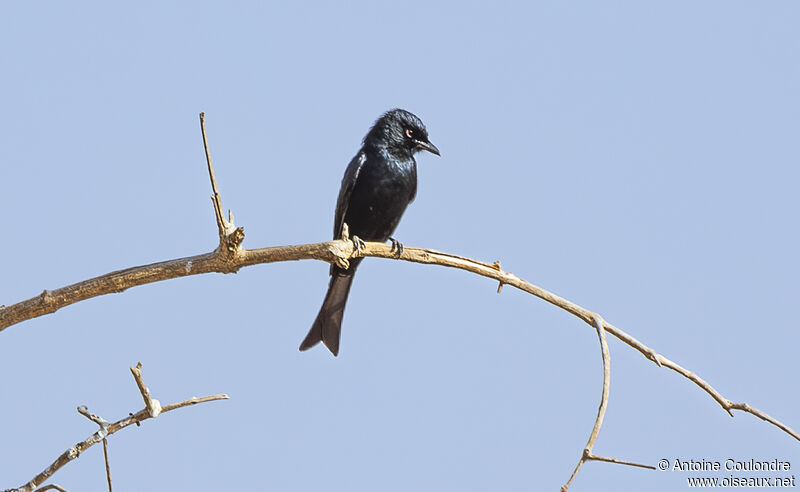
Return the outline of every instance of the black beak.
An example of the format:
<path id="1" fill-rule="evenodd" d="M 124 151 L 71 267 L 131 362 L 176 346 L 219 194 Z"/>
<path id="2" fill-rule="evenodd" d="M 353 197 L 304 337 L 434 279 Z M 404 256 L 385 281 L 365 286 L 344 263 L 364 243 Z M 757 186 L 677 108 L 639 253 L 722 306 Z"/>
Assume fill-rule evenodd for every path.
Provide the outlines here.
<path id="1" fill-rule="evenodd" d="M 438 156 L 441 155 L 439 150 L 436 146 L 431 143 L 427 141 L 423 141 L 417 140 L 416 143 L 418 148 L 422 150 L 426 150 Z"/>

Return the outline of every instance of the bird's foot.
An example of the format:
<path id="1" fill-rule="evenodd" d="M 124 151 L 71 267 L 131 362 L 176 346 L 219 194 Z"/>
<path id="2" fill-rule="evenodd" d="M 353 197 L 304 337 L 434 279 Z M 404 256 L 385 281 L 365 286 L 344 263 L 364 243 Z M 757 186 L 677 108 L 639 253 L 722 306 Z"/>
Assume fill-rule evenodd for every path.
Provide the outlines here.
<path id="1" fill-rule="evenodd" d="M 343 270 L 347 270 L 349 269 L 350 263 L 348 259 L 341 257 L 337 257 L 336 260 L 336 265 Z"/>
<path id="2" fill-rule="evenodd" d="M 351 238 L 354 245 L 354 252 L 359 255 L 361 255 L 366 247 L 366 245 L 364 241 L 354 234 Z"/>
<path id="3" fill-rule="evenodd" d="M 392 243 L 390 252 L 394 253 L 396 258 L 400 258 L 402 255 L 404 249 L 403 245 L 399 241 L 392 237 L 388 238 Z"/>

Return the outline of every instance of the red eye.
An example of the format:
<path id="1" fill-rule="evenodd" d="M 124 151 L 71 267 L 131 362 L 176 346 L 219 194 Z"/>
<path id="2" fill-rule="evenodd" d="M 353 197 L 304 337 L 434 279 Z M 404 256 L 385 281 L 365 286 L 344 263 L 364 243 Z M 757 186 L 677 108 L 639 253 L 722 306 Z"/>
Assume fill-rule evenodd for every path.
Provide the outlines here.
<path id="1" fill-rule="evenodd" d="M 407 137 L 412 138 L 413 138 L 413 131 L 410 129 L 406 129 L 406 133 Z"/>

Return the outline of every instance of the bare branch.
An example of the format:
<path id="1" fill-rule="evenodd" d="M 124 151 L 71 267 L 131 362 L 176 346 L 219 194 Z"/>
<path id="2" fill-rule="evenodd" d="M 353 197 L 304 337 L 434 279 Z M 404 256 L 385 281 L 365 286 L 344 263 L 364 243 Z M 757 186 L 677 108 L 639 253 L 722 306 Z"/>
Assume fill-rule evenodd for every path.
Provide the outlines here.
<path id="1" fill-rule="evenodd" d="M 212 187 L 213 194 L 211 198 L 213 202 L 220 240 L 221 240 L 226 236 L 225 220 L 222 212 L 221 199 L 217 186 L 209 148 L 205 126 L 205 115 L 202 111 L 199 115 L 202 135 L 205 153 L 209 175 Z"/>
<path id="2" fill-rule="evenodd" d="M 600 461 L 610 463 L 625 465 L 635 467 L 643 468 L 652 470 L 656 470 L 655 466 L 641 464 L 617 459 L 590 454 L 584 458 L 587 461 Z"/>
<path id="3" fill-rule="evenodd" d="M 97 415 L 90 413 L 85 405 L 77 407 L 77 411 L 82 415 L 99 425 L 102 438 L 105 465 L 107 480 L 109 488 L 109 492 L 112 492 L 110 469 L 108 457 L 108 450 L 107 439 L 109 422 Z M 141 368 L 141 362 L 137 367 Z"/>
<path id="4" fill-rule="evenodd" d="M 88 412 L 88 408 L 84 405 L 77 407 L 77 410 L 79 413 L 100 426 L 101 430 L 106 430 L 109 424 L 106 420 L 98 416 Z"/>
<path id="5" fill-rule="evenodd" d="M 564 486 L 561 487 L 561 492 L 566 492 L 573 479 L 576 477 L 583 463 L 590 460 L 602 461 L 652 469 L 656 467 L 611 458 L 607 458 L 593 455 L 592 451 L 602 425 L 607 408 L 610 388 L 610 354 L 605 333 L 604 326 L 605 322 L 601 316 L 594 314 L 594 323 L 599 339 L 601 350 L 603 370 L 603 379 L 601 400 L 593 428 L 590 435 L 581 457 L 572 474 Z"/>
<path id="6" fill-rule="evenodd" d="M 108 448 L 107 439 L 103 439 L 103 448 L 105 467 L 109 492 L 113 492 L 112 486 L 112 482 L 110 468 L 108 454 Z"/>
<path id="7" fill-rule="evenodd" d="M 97 296 L 122 291 L 131 287 L 174 278 L 211 272 L 232 273 L 243 267 L 259 264 L 310 259 L 332 262 L 342 262 L 354 257 L 376 257 L 456 268 L 489 278 L 531 294 L 556 306 L 592 325 L 595 313 L 499 268 L 493 264 L 430 249 L 405 247 L 399 257 L 387 244 L 367 242 L 360 253 L 355 253 L 353 242 L 339 239 L 327 242 L 246 250 L 242 249 L 230 257 L 223 257 L 220 251 L 120 270 L 64 287 L 0 309 L 0 331 L 19 322 L 53 312 L 62 307 Z M 639 352 L 659 366 L 669 368 L 693 382 L 711 396 L 731 416 L 733 410 L 739 410 L 753 415 L 777 427 L 800 442 L 800 435 L 790 427 L 748 404 L 732 402 L 724 397 L 702 378 L 656 352 L 629 334 L 604 320 L 604 330 Z"/>
<path id="8" fill-rule="evenodd" d="M 143 409 L 116 422 L 110 423 L 101 418 L 88 412 L 87 406 L 80 406 L 77 411 L 99 425 L 101 429 L 82 441 L 69 448 L 57 458 L 53 463 L 27 483 L 16 489 L 10 489 L 4 492 L 28 492 L 51 489 L 64 490 L 56 485 L 49 485 L 40 489 L 36 487 L 54 475 L 58 470 L 71 461 L 79 457 L 82 452 L 101 441 L 105 442 L 107 436 L 111 435 L 124 428 L 134 424 L 138 425 L 145 420 L 156 417 L 147 406 Z M 200 398 L 195 397 L 160 408 L 160 413 L 204 402 L 230 398 L 225 394 L 219 394 Z M 136 367 L 131 369 L 138 386 L 144 397 L 143 387 L 149 397 L 149 392 L 143 382 L 141 375 L 141 362 Z M 111 481 L 108 463 L 107 449 L 104 449 L 109 490 L 111 490 Z"/>
<path id="9" fill-rule="evenodd" d="M 601 400 L 595 422 L 589 438 L 580 459 L 571 475 L 565 485 L 561 487 L 561 492 L 565 492 L 579 471 L 582 465 L 592 453 L 593 446 L 599 434 L 607 407 L 608 397 L 610 386 L 610 355 L 603 325 L 604 321 L 599 315 L 594 318 L 595 327 L 597 331 L 601 348 L 603 371 L 603 379 Z"/>
<path id="10" fill-rule="evenodd" d="M 234 223 L 234 219 L 233 212 L 229 210 L 229 220 L 225 220 L 222 207 L 221 200 L 216 181 L 210 153 L 205 126 L 205 114 L 201 112 L 199 116 L 204 147 L 208 170 L 213 192 L 212 200 L 214 207 L 220 242 L 219 245 L 219 250 L 231 254 L 235 253 L 241 246 L 244 236 L 244 231 L 242 227 L 237 228 Z"/>
<path id="11" fill-rule="evenodd" d="M 149 390 L 144 383 L 141 371 L 142 363 L 138 362 L 136 367 L 131 367 L 130 370 L 133 376 L 145 403 L 145 407 L 152 418 L 156 417 L 161 413 L 162 409 L 159 401 L 151 398 Z"/>

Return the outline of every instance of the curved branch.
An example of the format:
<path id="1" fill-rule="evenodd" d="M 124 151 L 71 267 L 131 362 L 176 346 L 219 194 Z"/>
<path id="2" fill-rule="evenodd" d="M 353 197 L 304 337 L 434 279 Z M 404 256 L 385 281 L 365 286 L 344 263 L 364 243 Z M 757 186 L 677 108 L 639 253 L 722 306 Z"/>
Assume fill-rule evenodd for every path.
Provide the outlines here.
<path id="1" fill-rule="evenodd" d="M 259 264 L 312 259 L 331 263 L 357 257 L 376 257 L 437 265 L 460 269 L 492 279 L 503 285 L 509 285 L 542 299 L 572 314 L 592 326 L 599 315 L 501 269 L 499 262 L 487 263 L 460 256 L 428 249 L 405 247 L 400 257 L 387 244 L 367 242 L 361 252 L 355 252 L 352 241 L 338 239 L 327 242 L 246 250 L 242 248 L 233 251 L 220 249 L 209 253 L 120 270 L 51 291 L 46 290 L 40 295 L 7 307 L 0 307 L 0 331 L 25 320 L 51 313 L 65 306 L 100 295 L 121 292 L 131 287 L 169 279 L 205 273 L 234 273 L 243 267 Z M 749 413 L 775 426 L 800 442 L 800 434 L 780 421 L 745 403 L 732 402 L 723 396 L 708 383 L 697 375 L 658 353 L 624 331 L 604 321 L 604 330 L 636 350 L 658 365 L 672 370 L 693 382 L 707 393 L 732 417 L 732 409 Z"/>
<path id="2" fill-rule="evenodd" d="M 604 328 L 605 321 L 598 314 L 594 320 L 594 327 L 596 328 L 601 349 L 603 372 L 603 379 L 601 399 L 596 419 L 590 435 L 581 457 L 572 474 L 564 486 L 561 487 L 561 492 L 566 492 L 574 478 L 576 477 L 584 462 L 594 460 L 614 463 L 655 470 L 655 467 L 647 465 L 600 456 L 593 454 L 593 448 L 599 434 L 607 408 L 610 388 L 610 354 Z"/>
<path id="3" fill-rule="evenodd" d="M 599 315 L 594 319 L 594 323 L 599 339 L 601 349 L 603 372 L 603 379 L 601 400 L 596 419 L 589 438 L 580 459 L 571 475 L 565 485 L 560 488 L 561 492 L 566 492 L 574 478 L 575 478 L 584 462 L 591 459 L 593 447 L 599 434 L 600 429 L 606 412 L 610 387 L 610 355 L 604 328 L 603 329 L 604 321 Z"/>

